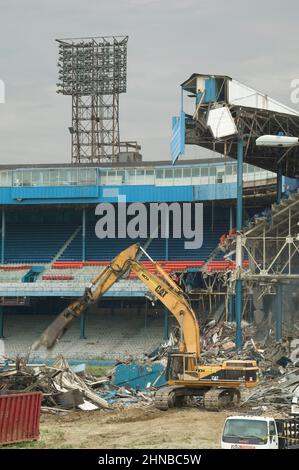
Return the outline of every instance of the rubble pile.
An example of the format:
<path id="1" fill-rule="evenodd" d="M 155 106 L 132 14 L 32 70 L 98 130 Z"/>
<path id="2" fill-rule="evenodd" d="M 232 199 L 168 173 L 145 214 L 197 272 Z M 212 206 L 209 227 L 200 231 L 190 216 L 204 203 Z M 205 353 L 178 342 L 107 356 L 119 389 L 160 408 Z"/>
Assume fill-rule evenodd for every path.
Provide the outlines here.
<path id="1" fill-rule="evenodd" d="M 70 367 L 65 358 L 59 356 L 53 365 L 39 365 L 29 364 L 22 358 L 17 357 L 15 361 L 8 361 L 0 369 L 0 394 L 23 393 L 35 391 L 39 391 L 43 393 L 42 410 L 54 413 L 65 412 L 76 409 L 90 411 L 99 409 L 108 410 L 112 408 L 131 405 L 140 406 L 145 406 L 153 402 L 154 387 L 150 387 L 146 390 L 141 391 L 134 389 L 129 385 L 115 386 L 111 379 L 113 374 L 98 378 L 86 373 L 85 366 L 81 367 Z"/>
<path id="2" fill-rule="evenodd" d="M 231 359 L 256 360 L 260 370 L 260 381 L 254 389 L 244 391 L 241 406 L 257 413 L 281 411 L 289 412 L 296 409 L 296 413 L 299 412 L 299 378 L 299 360 L 292 354 L 289 341 L 276 341 L 271 330 L 259 328 L 242 320 L 243 347 L 241 352 L 236 353 L 234 341 L 235 337 L 236 325 L 232 322 L 218 322 L 211 320 L 202 333 L 202 349 L 201 358 L 204 363 L 216 363 L 224 360 Z"/>
<path id="3" fill-rule="evenodd" d="M 273 378 L 264 373 L 259 384 L 255 389 L 251 390 L 250 394 L 243 400 L 242 407 L 249 408 L 253 411 L 262 412 L 280 410 L 278 411 L 284 410 L 288 412 L 297 405 L 291 405 L 297 403 L 299 398 L 299 368 L 288 365 L 286 369 L 280 368 L 279 376 Z"/>
<path id="4" fill-rule="evenodd" d="M 30 364 L 18 356 L 15 361 L 0 361 L 0 394 L 22 392 L 41 391 L 43 395 L 42 410 L 55 413 L 76 409 L 87 410 L 106 410 L 131 406 L 147 406 L 152 404 L 155 392 L 161 386 L 166 383 L 165 373 L 168 352 L 177 348 L 178 336 L 174 332 L 166 342 L 140 360 L 134 361 L 132 357 L 122 358 L 104 377 L 96 377 L 86 372 L 85 363 L 72 368 L 61 355 L 52 365 L 43 365 Z M 218 363 L 231 359 L 256 360 L 260 370 L 260 379 L 255 389 L 245 390 L 241 393 L 241 407 L 249 409 L 253 412 L 261 413 L 265 411 L 290 411 L 290 408 L 299 410 L 299 349 L 291 350 L 290 341 L 276 341 L 273 333 L 266 325 L 263 329 L 242 320 L 243 349 L 237 354 L 235 343 L 236 326 L 234 322 L 219 321 L 211 320 L 201 332 L 201 362 L 205 364 Z M 299 341 L 295 339 L 295 348 Z"/>
<path id="5" fill-rule="evenodd" d="M 235 342 L 236 328 L 235 322 L 229 322 L 223 321 L 217 322 L 213 320 L 207 324 L 202 333 L 201 342 L 202 351 L 201 356 L 204 362 L 221 362 L 227 359 L 241 359 L 256 360 L 260 368 L 264 371 L 268 370 L 269 374 L 279 375 L 278 366 L 284 367 L 293 362 L 290 357 L 290 346 L 288 342 L 278 341 L 274 339 L 274 332 L 270 331 L 261 336 L 261 329 L 253 324 L 242 321 L 242 329 L 243 343 L 242 350 L 237 355 Z"/>
<path id="6" fill-rule="evenodd" d="M 226 359 L 238 358 L 246 359 L 244 358 L 258 360 L 262 358 L 260 351 L 256 346 L 252 338 L 253 338 L 256 332 L 256 328 L 255 326 L 244 321 L 242 321 L 242 329 L 244 344 L 242 351 L 237 357 L 236 354 L 235 336 L 236 332 L 236 324 L 233 322 L 220 321 L 212 320 L 206 326 L 202 333 L 201 342 L 202 351 L 201 356 L 204 362 L 221 362 Z"/>

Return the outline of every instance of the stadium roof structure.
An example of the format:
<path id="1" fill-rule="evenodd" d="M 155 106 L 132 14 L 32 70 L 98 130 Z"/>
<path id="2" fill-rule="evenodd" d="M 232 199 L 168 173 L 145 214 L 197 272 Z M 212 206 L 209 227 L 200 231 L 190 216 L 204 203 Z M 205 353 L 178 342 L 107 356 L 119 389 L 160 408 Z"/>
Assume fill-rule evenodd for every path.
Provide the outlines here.
<path id="1" fill-rule="evenodd" d="M 159 160 L 143 161 L 137 162 L 107 162 L 99 164 L 97 163 L 64 163 L 34 163 L 30 164 L 26 163 L 18 163 L 14 164 L 6 163 L 0 164 L 0 171 L 3 170 L 30 169 L 45 169 L 73 168 L 92 168 L 113 169 L 136 168 L 171 167 L 169 160 Z M 178 165 L 185 166 L 191 166 L 205 164 L 212 164 L 232 162 L 233 160 L 228 158 L 224 159 L 221 155 L 220 157 L 211 158 L 191 159 L 178 161 Z"/>
<path id="2" fill-rule="evenodd" d="M 237 151 L 237 139 L 240 135 L 244 141 L 244 161 L 265 169 L 276 172 L 278 164 L 282 165 L 283 174 L 292 177 L 299 177 L 299 146 L 287 149 L 256 146 L 255 140 L 262 135 L 281 135 L 299 137 L 299 112 L 244 84 L 225 75 L 207 75 L 195 73 L 181 84 L 182 92 L 187 92 L 189 97 L 195 98 L 195 109 L 193 115 L 182 112 L 180 118 L 180 126 L 184 128 L 183 143 L 180 147 L 180 151 L 186 145 L 197 145 L 236 159 Z M 173 162 L 178 157 L 173 155 Z"/>

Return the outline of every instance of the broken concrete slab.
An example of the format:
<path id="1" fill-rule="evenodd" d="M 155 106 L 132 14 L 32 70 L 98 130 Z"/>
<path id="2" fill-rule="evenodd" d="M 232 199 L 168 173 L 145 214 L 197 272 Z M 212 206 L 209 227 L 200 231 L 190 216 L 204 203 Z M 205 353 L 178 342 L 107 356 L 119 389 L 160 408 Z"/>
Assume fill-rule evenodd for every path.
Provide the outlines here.
<path id="1" fill-rule="evenodd" d="M 234 350 L 236 349 L 236 345 L 235 342 L 231 341 L 226 341 L 228 342 L 222 343 L 221 348 L 221 349 L 225 351 Z"/>

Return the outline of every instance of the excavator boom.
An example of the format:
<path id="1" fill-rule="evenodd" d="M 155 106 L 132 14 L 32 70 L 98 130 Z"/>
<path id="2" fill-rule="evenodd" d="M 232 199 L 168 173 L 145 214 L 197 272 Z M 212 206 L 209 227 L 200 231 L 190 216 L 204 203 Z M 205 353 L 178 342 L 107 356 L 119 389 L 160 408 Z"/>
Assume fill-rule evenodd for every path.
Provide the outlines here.
<path id="1" fill-rule="evenodd" d="M 250 360 L 244 361 L 234 360 L 226 361 L 222 363 L 202 365 L 200 359 L 200 338 L 198 321 L 185 293 L 163 269 L 162 267 L 153 261 L 157 275 L 147 269 L 138 260 L 140 251 L 145 252 L 138 244 L 134 244 L 122 252 L 92 280 L 82 297 L 74 301 L 65 309 L 58 316 L 34 344 L 33 350 L 42 345 L 51 350 L 58 340 L 65 332 L 74 318 L 78 318 L 90 305 L 102 297 L 119 279 L 132 272 L 146 285 L 149 290 L 169 311 L 176 319 L 180 327 L 179 349 L 168 356 L 167 374 L 168 386 L 158 390 L 155 396 L 156 406 L 161 409 L 166 409 L 171 406 L 179 406 L 185 397 L 196 396 L 202 396 L 206 408 L 212 410 L 219 410 L 223 403 L 237 402 L 240 396 L 239 386 L 254 387 L 258 380 L 258 369 L 255 361 Z"/>
<path id="2" fill-rule="evenodd" d="M 58 340 L 64 335 L 72 321 L 77 318 L 86 310 L 89 305 L 93 303 L 107 292 L 115 282 L 117 282 L 129 269 L 131 260 L 135 260 L 139 250 L 139 244 L 134 244 L 122 252 L 93 279 L 81 298 L 75 300 L 62 311 L 58 316 L 42 334 L 38 340 L 33 345 L 33 349 L 37 349 L 41 346 L 45 347 L 49 350 L 53 348 Z"/>
<path id="3" fill-rule="evenodd" d="M 44 332 L 38 340 L 33 344 L 33 349 L 36 349 L 42 345 L 48 349 L 52 349 L 56 343 L 63 335 L 74 318 L 78 318 L 87 308 L 90 304 L 101 298 L 118 280 L 129 272 L 133 272 L 148 288 L 155 297 L 174 315 L 180 326 L 181 332 L 180 351 L 190 353 L 199 357 L 200 351 L 199 326 L 195 315 L 184 292 L 163 269 L 163 268 L 154 262 L 157 271 L 161 277 L 152 273 L 141 264 L 137 259 L 140 248 L 139 244 L 134 244 L 122 252 L 98 275 L 94 278 L 86 289 L 84 294 L 81 298 L 74 301 L 60 313 L 60 314 Z"/>

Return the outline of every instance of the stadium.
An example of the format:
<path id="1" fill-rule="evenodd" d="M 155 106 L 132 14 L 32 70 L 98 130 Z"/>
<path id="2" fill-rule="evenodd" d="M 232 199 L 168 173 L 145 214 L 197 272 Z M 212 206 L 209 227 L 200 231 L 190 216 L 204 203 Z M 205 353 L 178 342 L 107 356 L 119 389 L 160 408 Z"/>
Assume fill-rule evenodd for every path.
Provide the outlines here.
<path id="1" fill-rule="evenodd" d="M 1 297 L 1 336 L 6 338 L 6 353 L 15 355 L 29 348 L 34 339 L 73 298 L 80 297 L 91 279 L 123 249 L 136 242 L 147 246 L 148 253 L 155 261 L 159 261 L 169 273 L 193 271 L 206 261 L 218 244 L 220 237 L 235 227 L 236 163 L 231 159 L 207 159 L 197 163 L 180 161 L 175 167 L 164 162 L 143 162 L 136 164 L 72 165 L 0 166 L 0 192 L 2 216 L 1 275 L 0 293 Z M 158 306 L 154 307 L 145 296 L 145 288 L 138 279 L 128 278 L 117 283 L 99 304 L 74 323 L 71 329 L 57 347 L 65 356 L 79 359 L 83 356 L 93 359 L 118 357 L 126 353 L 137 356 L 150 351 L 169 335 L 169 315 Z M 104 239 L 97 238 L 95 228 L 98 218 L 95 213 L 97 205 L 101 202 L 116 204 L 120 194 L 125 197 L 126 203 L 142 202 L 146 203 L 203 202 L 203 242 L 200 249 L 184 249 L 184 238 L 152 238 L 132 240 L 128 238 Z M 244 168 L 244 183 L 246 194 L 244 210 L 248 218 L 267 207 L 273 200 L 275 189 L 275 174 L 246 164 Z M 225 268 L 225 260 L 219 255 L 210 264 L 211 269 L 220 270 Z M 258 205 L 255 194 L 259 194 Z"/>
<path id="2" fill-rule="evenodd" d="M 158 262 L 188 295 L 202 328 L 212 319 L 236 321 L 236 346 L 239 351 L 242 345 L 241 320 L 252 322 L 257 314 L 276 328 L 276 339 L 281 340 L 283 333 L 282 306 L 283 290 L 276 289 L 282 278 L 290 283 L 297 279 L 298 256 L 295 233 L 290 248 L 289 233 L 272 234 L 273 224 L 264 225 L 275 218 L 295 231 L 297 199 L 297 146 L 278 159 L 278 149 L 256 146 L 256 139 L 263 136 L 261 129 L 280 137 L 287 126 L 291 135 L 297 135 L 299 113 L 227 76 L 193 74 L 181 84 L 181 111 L 172 120 L 171 153 L 159 161 L 143 161 L 140 145 L 133 141 L 121 142 L 119 131 L 119 96 L 126 91 L 126 50 L 128 37 L 111 37 L 59 40 L 59 92 L 72 98 L 71 162 L 58 164 L 1 164 L 0 170 L 1 240 L 0 295 L 0 337 L 5 339 L 5 353 L 12 358 L 27 351 L 32 359 L 50 358 L 52 353 L 31 350 L 31 345 L 50 322 L 75 299 L 83 296 L 86 288 L 120 252 L 137 242 L 148 252 L 148 259 L 144 253 L 140 261 L 150 270 L 155 269 L 152 262 Z M 53 354 L 76 360 L 114 360 L 125 355 L 141 358 L 169 340 L 175 323 L 168 311 L 155 300 L 134 273 L 130 273 L 114 284 L 104 297 L 86 310 L 59 342 Z M 129 236 L 124 226 L 132 224 L 138 203 L 144 207 L 147 220 L 153 206 L 157 209 L 156 224 L 148 230 L 146 221 L 133 224 L 135 236 Z M 186 148 L 200 147 L 208 155 L 187 160 Z M 174 220 L 174 206 L 182 214 L 188 205 L 190 209 L 189 219 Z M 276 244 L 274 262 L 267 243 Z M 196 209 L 200 206 L 200 228 L 196 220 Z M 168 212 L 168 219 L 163 221 L 159 210 Z M 90 59 L 103 60 L 97 68 Z M 106 208 L 106 222 L 99 220 Z M 114 233 L 105 235 L 104 225 Z M 130 212 L 129 220 L 123 218 L 126 211 Z M 107 215 L 107 206 L 112 210 L 113 216 Z M 284 204 L 290 204 L 290 210 L 286 213 Z"/>
<path id="3" fill-rule="evenodd" d="M 208 2 L 173 2 L 171 9 L 155 1 L 109 3 L 106 18 L 104 5 L 79 5 L 76 28 L 65 19 L 78 5 L 62 6 L 60 22 L 39 34 L 28 27 L 25 10 L 36 17 L 34 2 L 24 9 L 25 41 L 11 35 L 3 41 L 11 59 L 18 49 L 18 73 L 8 66 L 7 86 L 0 78 L 0 103 L 6 106 L 2 127 L 0 180 L 0 446 L 43 448 L 160 449 L 163 463 L 174 463 L 165 449 L 238 448 L 298 448 L 299 384 L 299 183 L 299 111 L 285 104 L 289 101 L 279 80 L 291 78 L 287 72 L 276 75 L 277 52 L 272 64 L 244 56 L 244 41 L 237 41 L 235 14 L 230 16 L 231 28 L 223 28 L 224 16 L 214 11 L 212 37 Z M 135 36 L 130 70 L 127 61 L 129 35 L 87 36 L 82 13 L 89 17 L 88 31 L 105 31 L 110 18 L 114 28 L 122 29 L 124 24 Z M 256 9 L 246 15 L 250 35 L 245 33 L 246 20 L 240 23 L 244 40 L 250 37 L 250 49 L 255 40 L 252 30 L 259 32 Z M 299 98 L 299 80 L 291 81 L 290 104 Z M 264 17 L 257 46 L 259 52 L 265 44 Z M 76 32 L 84 37 L 63 37 L 49 43 L 49 37 Z M 99 453 L 95 464 L 115 462 L 107 451 L 102 462 Z M 280 57 L 281 69 L 285 60 L 292 62 L 287 48 Z M 117 461 L 128 465 L 144 461 L 140 458 Z M 49 17 L 57 15 L 57 5 L 49 7 Z M 47 5 L 43 7 L 43 20 L 33 24 L 42 29 Z M 160 32 L 156 19 L 164 16 L 164 25 Z M 135 21 L 142 10 L 145 23 Z M 57 61 L 57 77 L 53 66 L 53 59 Z"/>
<path id="4" fill-rule="evenodd" d="M 120 465 L 129 468 L 142 464 L 205 464 L 205 449 L 299 449 L 299 82 L 294 61 L 298 26 L 298 2 L 283 9 L 278 2 L 254 2 L 240 10 L 240 2 L 228 2 L 138 0 L 78 2 L 28 2 L 7 2 L 1 25 L 0 92 L 0 449 L 28 449 L 20 458 L 36 462 L 34 449 L 59 449 L 58 461 L 70 462 L 73 448 L 77 465 L 84 448 L 83 465 Z M 14 452 L 5 453 L 12 466 Z"/>

